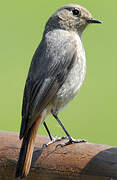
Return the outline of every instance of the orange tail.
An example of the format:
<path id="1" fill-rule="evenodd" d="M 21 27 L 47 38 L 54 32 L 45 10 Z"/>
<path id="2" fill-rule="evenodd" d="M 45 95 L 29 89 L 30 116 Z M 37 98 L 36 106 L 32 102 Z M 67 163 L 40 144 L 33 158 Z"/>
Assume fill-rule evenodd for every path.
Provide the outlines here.
<path id="1" fill-rule="evenodd" d="M 24 177 L 28 175 L 31 163 L 33 151 L 34 147 L 35 139 L 37 132 L 39 126 L 41 122 L 42 116 L 40 115 L 39 117 L 33 125 L 29 130 L 27 134 L 24 136 L 20 152 L 19 159 L 17 164 L 16 173 L 16 177 Z"/>

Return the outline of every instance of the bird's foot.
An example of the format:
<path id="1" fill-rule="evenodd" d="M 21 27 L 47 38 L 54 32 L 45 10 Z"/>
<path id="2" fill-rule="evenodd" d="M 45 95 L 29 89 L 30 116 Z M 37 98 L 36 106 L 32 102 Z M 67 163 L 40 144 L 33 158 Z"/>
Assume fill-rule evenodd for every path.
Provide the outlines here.
<path id="1" fill-rule="evenodd" d="M 69 145 L 75 143 L 81 143 L 88 142 L 84 139 L 77 139 L 69 138 L 71 139 L 67 138 L 68 139 L 70 140 L 64 143 L 60 144 L 59 143 L 56 147 L 56 148 L 60 146 L 61 147 L 65 147 L 63 146 Z"/>
<path id="2" fill-rule="evenodd" d="M 43 144 L 43 147 L 47 147 L 49 145 L 62 140 L 67 139 L 69 138 L 65 136 L 61 137 L 55 136 L 57 137 L 52 137 L 52 141 L 49 142 L 45 144 Z"/>

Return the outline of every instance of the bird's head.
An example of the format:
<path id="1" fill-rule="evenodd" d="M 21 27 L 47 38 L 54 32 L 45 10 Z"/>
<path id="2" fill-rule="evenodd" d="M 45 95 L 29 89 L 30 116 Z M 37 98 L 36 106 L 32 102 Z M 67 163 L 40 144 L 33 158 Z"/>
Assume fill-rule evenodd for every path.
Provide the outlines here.
<path id="1" fill-rule="evenodd" d="M 69 31 L 74 31 L 80 33 L 82 33 L 88 24 L 95 23 L 101 23 L 101 21 L 94 19 L 88 10 L 81 6 L 74 4 L 68 4 L 70 5 L 66 5 L 57 10 L 50 18 L 47 23 L 46 28 L 52 29 L 51 30 L 55 28 L 56 29 L 63 29 Z"/>

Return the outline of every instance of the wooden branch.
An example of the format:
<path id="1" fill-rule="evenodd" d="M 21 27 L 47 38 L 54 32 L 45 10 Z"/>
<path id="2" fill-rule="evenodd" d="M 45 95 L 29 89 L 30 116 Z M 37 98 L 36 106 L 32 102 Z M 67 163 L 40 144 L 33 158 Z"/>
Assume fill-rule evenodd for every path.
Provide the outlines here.
<path id="1" fill-rule="evenodd" d="M 62 140 L 61 142 L 57 142 L 50 145 L 46 148 L 42 148 L 43 144 L 48 142 L 50 138 L 41 136 L 37 136 L 35 144 L 35 148 L 33 156 L 32 166 L 29 174 L 26 180 L 59 180 L 60 178 L 63 180 L 69 179 L 73 180 L 77 179 L 78 180 L 112 180 L 113 178 L 117 178 L 117 147 L 115 147 L 104 145 L 100 145 L 89 143 L 78 143 L 70 145 L 64 147 L 60 147 L 56 148 L 56 145 L 67 140 Z M 14 177 L 16 165 L 18 158 L 21 143 L 18 138 L 18 133 L 0 132 L 0 180 L 15 180 L 15 177 Z"/>

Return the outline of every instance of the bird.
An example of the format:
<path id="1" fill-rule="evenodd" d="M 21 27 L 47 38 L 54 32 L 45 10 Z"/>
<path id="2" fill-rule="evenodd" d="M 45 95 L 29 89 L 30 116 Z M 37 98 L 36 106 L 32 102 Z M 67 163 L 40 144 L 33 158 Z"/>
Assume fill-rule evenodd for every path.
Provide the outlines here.
<path id="1" fill-rule="evenodd" d="M 80 140 L 80 141 L 73 139 L 66 129 L 61 121 L 58 117 L 59 112 L 73 99 L 78 92 L 84 80 L 86 72 L 86 60 L 85 53 L 82 41 L 82 34 L 85 29 L 89 24 L 96 23 L 101 23 L 101 21 L 94 19 L 90 12 L 85 8 L 79 5 L 75 4 L 69 4 L 61 7 L 49 18 L 45 26 L 43 34 L 42 39 L 33 56 L 29 70 L 25 85 L 24 92 L 22 107 L 22 119 L 20 132 L 19 139 L 22 139 L 22 143 L 19 155 L 19 157 L 16 169 L 16 177 L 24 177 L 28 175 L 30 169 L 34 147 L 35 139 L 38 129 L 42 123 L 44 125 L 49 135 L 51 141 L 53 142 L 54 140 L 45 121 L 46 117 L 50 114 L 56 119 L 64 131 L 66 135 L 68 140 L 63 146 L 79 142 L 84 142 L 84 140 Z"/>

